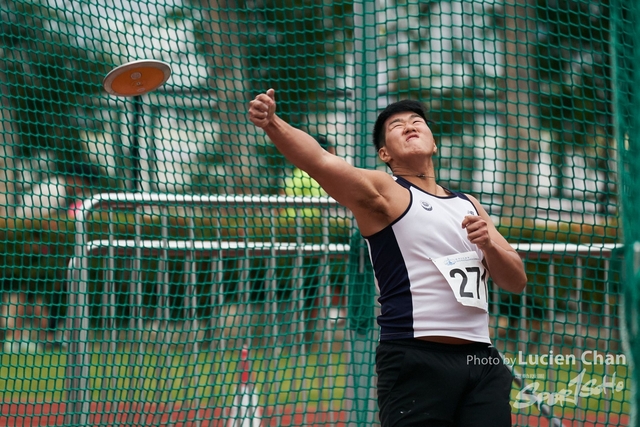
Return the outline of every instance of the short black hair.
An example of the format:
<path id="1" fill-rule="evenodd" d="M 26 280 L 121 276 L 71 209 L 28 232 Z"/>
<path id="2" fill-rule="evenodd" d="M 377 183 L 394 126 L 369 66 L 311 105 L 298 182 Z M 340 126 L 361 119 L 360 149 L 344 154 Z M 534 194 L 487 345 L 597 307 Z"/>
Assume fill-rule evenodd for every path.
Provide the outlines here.
<path id="1" fill-rule="evenodd" d="M 431 121 L 427 118 L 426 107 L 421 102 L 413 100 L 402 100 L 390 104 L 379 114 L 374 125 L 373 134 L 373 143 L 377 152 L 384 144 L 384 125 L 387 119 L 394 115 L 399 113 L 412 112 L 417 114 L 430 124 Z"/>

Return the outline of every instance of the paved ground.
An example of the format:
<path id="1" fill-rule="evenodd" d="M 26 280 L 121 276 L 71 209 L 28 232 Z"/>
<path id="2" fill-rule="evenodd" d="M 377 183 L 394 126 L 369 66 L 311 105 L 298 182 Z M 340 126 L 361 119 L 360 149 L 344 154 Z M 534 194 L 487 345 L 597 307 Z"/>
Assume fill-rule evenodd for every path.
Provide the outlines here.
<path id="1" fill-rule="evenodd" d="M 148 426 L 203 427 L 225 427 L 229 422 L 229 410 L 213 409 L 200 410 L 197 415 L 195 409 L 182 409 L 179 405 L 133 404 L 122 403 L 116 407 L 108 403 L 92 403 L 88 425 L 113 426 Z M 0 412 L 0 427 L 16 427 L 59 426 L 64 425 L 64 415 L 67 406 L 63 403 L 3 403 Z M 277 414 L 271 409 L 267 410 L 260 422 L 243 424 L 238 420 L 234 425 L 256 427 L 276 427 L 293 426 L 316 427 L 347 427 L 347 412 L 326 412 L 320 411 L 303 413 L 296 411 L 294 407 L 283 407 Z M 563 427 L 598 427 L 629 426 L 629 416 L 607 415 L 590 415 L 583 421 L 563 421 Z M 529 415 L 525 416 L 513 415 L 514 426 L 527 427 L 553 427 L 548 420 Z M 196 414 L 200 421 L 196 422 Z"/>

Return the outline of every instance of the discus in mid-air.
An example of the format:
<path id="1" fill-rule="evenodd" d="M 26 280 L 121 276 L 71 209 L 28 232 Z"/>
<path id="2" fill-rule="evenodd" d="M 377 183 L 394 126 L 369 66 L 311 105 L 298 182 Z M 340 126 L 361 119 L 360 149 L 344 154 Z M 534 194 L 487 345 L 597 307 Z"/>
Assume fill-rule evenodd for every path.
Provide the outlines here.
<path id="1" fill-rule="evenodd" d="M 107 74 L 103 81 L 103 87 L 109 94 L 124 97 L 131 97 L 140 96 L 150 92 L 156 89 L 165 83 L 171 75 L 171 70 L 170 65 L 162 61 L 150 59 L 143 59 L 129 62 L 116 67 Z"/>

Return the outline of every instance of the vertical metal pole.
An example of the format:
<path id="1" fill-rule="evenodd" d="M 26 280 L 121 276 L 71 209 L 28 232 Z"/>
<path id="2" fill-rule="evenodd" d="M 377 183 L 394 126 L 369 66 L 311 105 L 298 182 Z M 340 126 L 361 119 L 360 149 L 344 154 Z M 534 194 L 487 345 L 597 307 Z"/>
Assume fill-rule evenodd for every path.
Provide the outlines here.
<path id="1" fill-rule="evenodd" d="M 66 372 L 68 387 L 66 425 L 87 426 L 90 407 L 91 391 L 89 387 L 89 368 L 91 361 L 91 356 L 88 346 L 88 340 L 89 318 L 87 285 L 89 280 L 89 261 L 85 250 L 87 241 L 86 218 L 89 212 L 94 206 L 95 201 L 91 200 L 84 203 L 76 217 L 75 232 L 74 264 L 71 268 L 77 269 L 77 273 L 73 274 L 69 283 L 69 303 L 67 321 L 67 327 L 70 331 L 70 338 Z"/>
<path id="2" fill-rule="evenodd" d="M 378 102 L 376 50 L 376 9 L 375 2 L 371 1 L 360 0 L 354 2 L 354 56 L 355 60 L 354 69 L 355 122 L 354 127 L 355 154 L 354 165 L 358 167 L 376 168 L 376 154 L 369 137 L 377 116 Z"/>
<path id="3" fill-rule="evenodd" d="M 378 103 L 376 49 L 376 1 L 358 0 L 353 3 L 354 13 L 354 74 L 355 117 L 354 130 L 355 152 L 354 165 L 358 167 L 375 168 L 376 164 L 376 157 L 369 136 L 376 118 Z M 353 414 L 349 418 L 365 425 L 372 425 L 376 417 L 372 417 L 376 410 L 375 395 L 371 382 L 374 372 L 373 361 L 364 353 L 370 351 L 375 344 L 371 334 L 362 334 L 353 333 L 354 340 L 349 362 L 351 375 L 358 374 L 352 381 L 354 390 L 348 390 L 350 400 L 355 403 L 352 409 Z M 368 402 L 364 407 L 360 407 L 359 402 Z M 352 356 L 358 359 L 353 361 Z"/>
<path id="4" fill-rule="evenodd" d="M 169 374 L 173 361 L 170 350 L 171 344 L 169 297 L 168 250 L 168 210 L 166 206 L 160 209 L 161 221 L 161 240 L 156 283 L 158 287 L 158 301 L 155 314 L 154 325 L 157 325 L 156 342 L 154 346 L 158 363 L 155 370 L 156 389 L 154 395 L 154 401 L 157 405 L 163 401 L 165 392 L 166 392 L 168 403 L 168 408 L 172 404 L 170 400 L 173 387 L 173 382 Z M 161 418 L 161 414 L 156 414 L 153 423 L 158 426 Z M 167 373 L 166 377 L 162 374 L 166 367 Z"/>
<path id="5" fill-rule="evenodd" d="M 139 138 L 140 120 L 142 116 L 142 104 L 140 96 L 135 96 L 132 101 L 133 105 L 133 118 L 131 124 L 130 148 L 132 161 L 132 170 L 133 174 L 132 181 L 132 191 L 140 191 L 140 177 L 141 173 L 140 164 L 140 142 Z"/>
<path id="6" fill-rule="evenodd" d="M 188 315 L 191 321 L 189 336 L 191 337 L 191 353 L 188 359 L 193 361 L 193 374 L 189 385 L 194 387 L 194 400 L 190 405 L 190 409 L 195 409 L 196 417 L 196 427 L 201 427 L 200 416 L 201 402 L 200 381 L 201 377 L 200 360 L 200 345 L 199 341 L 200 323 L 198 317 L 197 273 L 197 263 L 195 247 L 195 216 L 193 207 L 189 207 L 186 211 L 189 217 L 188 242 L 185 258 L 185 273 L 187 273 L 186 300 L 185 305 L 188 305 Z"/>
<path id="7" fill-rule="evenodd" d="M 584 273 L 583 259 L 579 255 L 576 259 L 576 304 L 577 306 L 575 346 L 576 346 L 580 355 L 584 353 L 584 315 L 581 304 L 584 285 L 583 277 Z M 576 407 L 575 420 L 580 422 L 585 420 L 585 414 L 582 405 L 583 400 L 580 392 L 576 397 L 577 402 Z M 584 365 L 581 357 L 577 357 L 579 368 L 579 372 L 583 369 Z"/>
<path id="8" fill-rule="evenodd" d="M 117 344 L 120 333 L 116 318 L 116 305 L 117 301 L 116 296 L 116 277 L 115 273 L 116 265 L 116 254 L 114 240 L 115 223 L 113 220 L 113 214 L 109 211 L 109 234 L 108 238 L 109 242 L 108 257 L 108 288 L 110 291 L 108 298 L 109 302 L 109 317 L 111 326 L 109 349 L 112 357 L 110 375 L 111 380 L 110 387 L 112 390 L 112 401 L 117 402 L 120 397 L 117 391 L 118 377 L 120 373 L 119 365 L 117 365 Z M 114 403 L 111 410 L 117 420 L 118 407 Z"/>
<path id="9" fill-rule="evenodd" d="M 607 258 L 604 261 L 604 295 L 603 314 L 604 340 L 605 346 L 604 351 L 608 354 L 610 350 L 611 330 L 611 323 L 610 294 L 609 275 L 611 254 L 609 253 Z M 611 403 L 614 398 L 614 393 L 612 393 L 605 395 L 604 410 L 606 416 L 605 423 L 609 423 L 609 415 L 611 411 Z M 609 364 L 605 364 L 605 373 L 604 371 L 605 378 L 611 378 L 613 373 L 615 373 L 614 367 Z"/>
<path id="10" fill-rule="evenodd" d="M 320 375 L 320 399 L 321 403 L 324 399 L 322 394 L 326 383 L 325 378 L 329 377 L 329 390 L 333 390 L 335 385 L 333 380 L 335 377 L 331 357 L 333 346 L 333 340 L 335 336 L 335 328 L 330 328 L 330 326 L 334 326 L 329 318 L 329 313 L 333 302 L 333 298 L 331 282 L 331 271 L 329 249 L 330 245 L 329 236 L 329 214 L 328 209 L 323 209 L 322 220 L 322 272 L 320 284 L 324 296 L 322 306 L 319 310 L 320 318 L 325 320 L 323 321 L 322 347 L 328 342 L 328 347 L 326 350 L 326 355 L 323 355 L 323 350 L 321 346 L 318 362 Z M 333 406 L 330 399 L 328 405 L 329 421 L 331 425 L 335 425 L 337 420 L 334 417 Z M 325 374 L 325 365 L 328 372 L 329 373 Z M 323 356 L 327 358 L 322 360 Z"/>
<path id="11" fill-rule="evenodd" d="M 290 355 L 294 358 L 294 372 L 292 384 L 294 384 L 302 402 L 304 402 L 304 410 L 306 413 L 308 398 L 306 381 L 303 370 L 306 365 L 306 354 L 310 353 L 310 345 L 305 344 L 306 338 L 305 299 L 307 298 L 309 289 L 305 289 L 305 276 L 309 275 L 308 271 L 309 265 L 305 263 L 305 245 L 303 237 L 303 232 L 304 207 L 302 208 L 296 208 L 296 244 L 294 272 L 295 282 L 292 292 L 292 300 L 295 305 L 297 301 L 297 305 L 291 307 L 292 313 L 292 319 L 291 317 L 293 337 Z M 298 372 L 300 372 L 301 377 L 298 381 Z"/>
<path id="12" fill-rule="evenodd" d="M 127 369 L 129 383 L 129 387 L 127 391 L 127 401 L 132 404 L 138 403 L 142 404 L 143 397 L 142 392 L 144 382 L 143 375 L 143 352 L 146 348 L 142 342 L 143 321 L 142 316 L 142 265 L 141 261 L 142 255 L 141 246 L 142 220 L 141 207 L 136 204 L 134 214 L 134 257 L 130 264 L 132 269 L 131 274 L 129 278 L 130 282 L 128 288 L 128 302 L 130 306 L 130 316 L 128 324 L 129 328 L 126 334 L 127 339 L 131 339 L 128 346 L 129 352 L 127 359 L 128 365 Z M 128 423 L 132 423 L 134 415 L 131 410 L 126 418 Z M 138 402 L 134 402 L 137 398 Z"/>
<path id="13" fill-rule="evenodd" d="M 522 354 L 526 354 L 527 352 L 528 337 L 527 334 L 528 327 L 527 314 L 527 304 L 528 302 L 526 294 L 522 294 L 520 313 L 520 317 L 518 321 L 518 341 L 517 348 Z"/>
<path id="14" fill-rule="evenodd" d="M 640 250 L 637 246 L 640 235 L 638 227 L 638 212 L 640 205 L 640 192 L 636 182 L 639 170 L 640 146 L 640 113 L 637 106 L 640 99 L 639 85 L 640 75 L 637 71 L 637 65 L 640 55 L 640 8 L 637 1 L 629 0 L 616 0 L 611 2 L 611 65 L 613 103 L 615 126 L 615 137 L 619 162 L 618 171 L 624 240 L 627 244 L 625 252 L 625 272 L 623 284 L 623 298 L 621 306 L 621 336 L 624 348 L 630 357 L 630 363 L 637 365 L 640 358 L 640 348 L 638 344 L 639 279 L 637 275 L 640 264 Z M 633 392 L 630 400 L 632 425 L 638 425 L 637 421 L 640 410 L 640 394 Z M 631 383 L 633 389 L 637 389 L 640 379 L 637 369 L 632 372 Z"/>
<path id="15" fill-rule="evenodd" d="M 553 254 L 549 254 L 548 288 L 549 288 L 548 301 L 547 317 L 549 324 L 549 342 L 550 350 L 553 350 L 554 346 L 554 340 L 556 324 L 556 306 L 557 308 L 556 299 L 556 271 Z M 551 367 L 547 365 L 547 377 L 550 391 L 555 391 L 556 373 L 556 369 L 551 369 Z"/>

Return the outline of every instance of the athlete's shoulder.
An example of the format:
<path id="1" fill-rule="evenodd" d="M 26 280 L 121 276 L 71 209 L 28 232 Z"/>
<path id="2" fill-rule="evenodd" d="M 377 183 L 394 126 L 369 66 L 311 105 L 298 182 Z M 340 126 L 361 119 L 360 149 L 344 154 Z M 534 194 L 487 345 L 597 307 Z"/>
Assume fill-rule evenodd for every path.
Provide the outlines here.
<path id="1" fill-rule="evenodd" d="M 369 182 L 375 190 L 376 193 L 386 198 L 393 195 L 401 187 L 397 185 L 395 177 L 384 171 L 367 169 L 362 169 L 363 173 L 363 178 Z"/>
<path id="2" fill-rule="evenodd" d="M 470 194 L 462 192 L 460 192 L 456 194 L 458 195 L 458 196 L 469 201 L 475 205 L 479 207 L 480 203 L 477 198 Z"/>
<path id="3" fill-rule="evenodd" d="M 357 203 L 352 203 L 351 209 L 355 216 L 362 235 L 366 236 L 375 234 L 397 219 L 406 209 L 410 202 L 411 197 L 409 191 L 396 183 L 394 177 L 389 174 L 379 170 L 368 170 L 365 176 L 369 186 L 363 186 L 369 190 L 369 194 L 363 191 L 360 195 Z"/>
<path id="4" fill-rule="evenodd" d="M 485 209 L 476 197 L 470 194 L 460 192 L 459 194 L 458 192 L 459 197 L 463 198 L 469 201 L 476 209 L 480 216 L 488 216 Z"/>
<path id="5" fill-rule="evenodd" d="M 471 195 L 463 192 L 452 190 L 448 190 L 450 191 L 456 196 L 463 199 L 467 200 L 473 203 L 477 200 Z"/>

